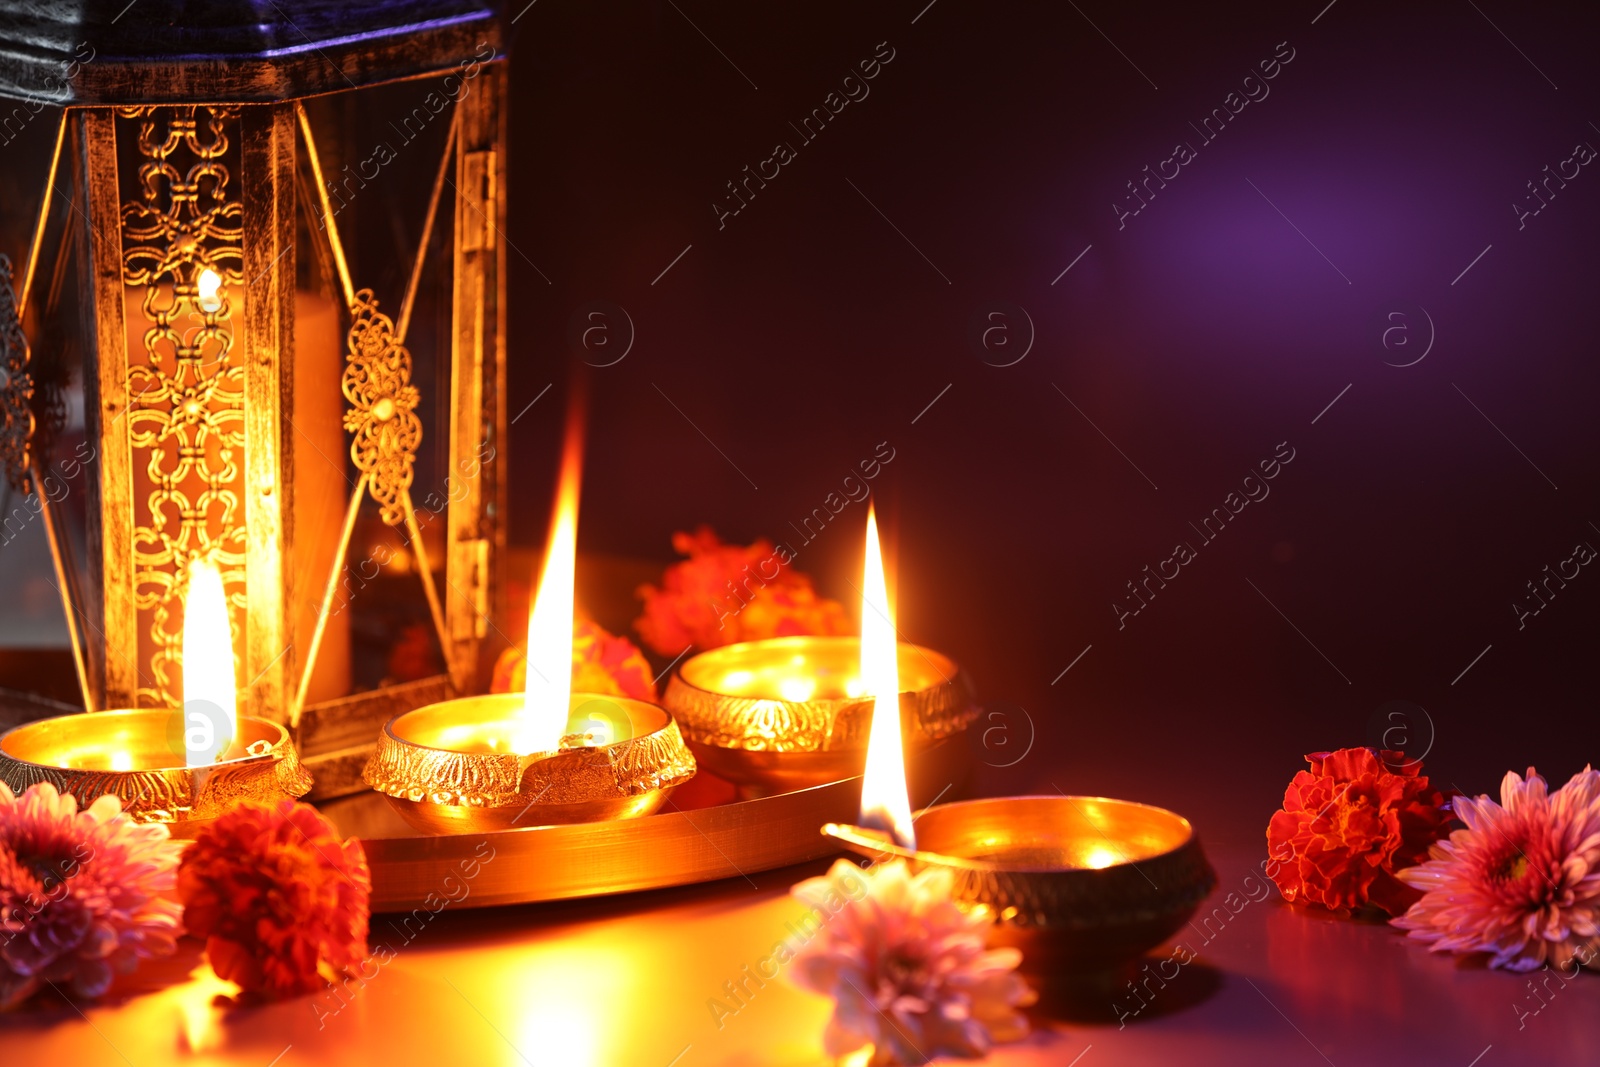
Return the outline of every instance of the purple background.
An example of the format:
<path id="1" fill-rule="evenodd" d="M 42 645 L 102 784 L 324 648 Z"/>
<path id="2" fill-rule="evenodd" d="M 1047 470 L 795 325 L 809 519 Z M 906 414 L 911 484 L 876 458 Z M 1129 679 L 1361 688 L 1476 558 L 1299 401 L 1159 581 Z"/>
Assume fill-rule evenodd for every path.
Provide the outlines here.
<path id="1" fill-rule="evenodd" d="M 577 359 L 568 324 L 587 300 L 625 307 L 637 334 L 626 360 L 594 372 L 582 549 L 664 559 L 672 531 L 707 521 L 728 538 L 789 537 L 826 592 L 851 602 L 865 509 L 855 504 L 803 548 L 790 529 L 885 439 L 897 455 L 874 485 L 896 566 L 902 632 L 957 656 L 1006 716 L 991 743 L 1038 741 L 1030 757 L 985 779 L 988 789 L 1110 793 L 1184 806 L 1209 789 L 1219 814 L 1262 824 L 1305 751 L 1403 738 L 1440 781 L 1477 793 L 1532 763 L 1561 782 L 1597 753 L 1592 650 L 1600 581 L 1589 566 L 1521 629 L 1511 603 L 1582 540 L 1597 545 L 1593 279 L 1600 182 L 1588 166 L 1520 230 L 1511 204 L 1595 130 L 1592 15 L 1441 3 L 1391 7 L 1343 0 L 1312 24 L 1321 4 L 1182 10 L 969 5 L 919 0 L 861 12 L 852 5 L 533 7 L 513 25 L 510 413 L 557 385 L 511 427 L 515 540 L 542 538 L 565 382 Z M 1025 308 L 1037 331 L 1031 352 L 1013 367 L 987 366 L 970 338 L 972 320 L 1006 304 Z M 885 39 L 896 56 L 811 144 L 789 129 Z M 1190 530 L 1284 440 L 1296 456 L 1212 545 Z M 1211 144 L 1190 129 L 1286 40 L 1295 57 Z M 1111 604 L 1182 539 L 1200 555 L 1121 630 Z M 1200 154 L 1122 229 L 1111 205 L 1181 138 Z M 783 138 L 799 156 L 719 230 L 712 203 Z M 1410 348 L 1381 346 L 1386 326 L 1409 326 Z"/>
<path id="2" fill-rule="evenodd" d="M 593 564 L 667 561 L 671 534 L 707 522 L 729 539 L 788 538 L 825 592 L 854 606 L 865 506 L 853 503 L 809 545 L 790 531 L 880 444 L 896 451 L 872 489 L 885 521 L 903 635 L 951 654 L 975 676 L 990 715 L 975 732 L 978 792 L 1102 794 L 1161 804 L 1192 818 L 1220 875 L 1209 909 L 1257 884 L 1265 824 L 1306 751 L 1360 744 L 1402 744 L 1441 786 L 1493 792 L 1505 770 L 1537 766 L 1558 784 L 1600 753 L 1594 695 L 1599 566 L 1588 565 L 1520 628 L 1513 603 L 1582 541 L 1599 546 L 1594 287 L 1600 178 L 1589 165 L 1519 230 L 1527 183 L 1600 136 L 1594 55 L 1598 14 L 1485 0 L 1384 5 L 1365 0 L 1246 6 L 934 3 L 742 5 L 686 0 L 607 5 L 512 0 L 510 186 L 512 536 L 525 549 L 543 538 L 567 387 L 583 371 L 592 401 L 580 548 Z M 1587 1062 L 1600 991 L 1590 975 L 1521 1027 L 1527 980 L 1428 955 L 1383 926 L 1265 900 L 1243 912 L 1145 1017 L 1118 1031 L 1106 1005 L 1042 1004 L 1035 1036 L 994 1063 L 1416 1063 L 1487 1067 Z M 375 1049 L 481 1026 L 439 979 L 479 994 L 503 962 L 589 934 L 721 974 L 766 945 L 747 909 L 771 904 L 804 869 L 656 893 L 447 916 L 339 1037 Z M 661 1018 L 662 1064 L 692 1035 L 690 1064 L 774 1062 L 714 1037 L 677 962 L 617 994 L 613 1019 Z M 123 1061 L 109 1033 L 165 1051 L 168 1034 L 134 999 L 80 1028 L 76 1016 L 15 1016 L 0 1040 L 74 1062 Z M 292 1035 L 296 1055 L 326 1055 L 303 1000 L 233 1015 L 227 1054 L 260 1064 Z M 790 129 L 886 40 L 895 56 L 811 144 Z M 1284 442 L 1295 457 L 1210 545 L 1192 530 Z M 1275 51 L 1295 56 L 1211 144 L 1191 129 Z M 721 229 L 711 205 L 782 139 L 799 154 Z M 1184 140 L 1199 156 L 1121 228 L 1112 205 Z M 1112 606 L 1181 540 L 1199 554 L 1121 628 Z M 621 362 L 573 342 L 595 301 L 611 307 L 611 343 L 625 345 L 619 307 L 637 335 Z M 36 172 L 9 162 L 0 172 L 0 223 L 22 216 Z M 72 682 L 61 651 L 9 653 L 11 672 Z M 0 585 L 10 631 L 30 631 L 51 602 Z M 5 557 L 13 586 L 49 566 L 36 530 Z M 409 260 L 377 250 L 360 268 L 392 291 Z M 404 244 L 406 216 L 372 196 L 357 209 Z M 984 349 L 972 324 L 999 310 L 1012 348 Z"/>

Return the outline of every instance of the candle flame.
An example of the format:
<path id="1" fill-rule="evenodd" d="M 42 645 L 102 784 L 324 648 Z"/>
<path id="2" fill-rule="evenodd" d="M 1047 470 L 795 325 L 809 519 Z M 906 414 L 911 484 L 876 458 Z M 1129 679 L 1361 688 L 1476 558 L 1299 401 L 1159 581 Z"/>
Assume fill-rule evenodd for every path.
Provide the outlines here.
<path id="1" fill-rule="evenodd" d="M 571 693 L 576 537 L 582 453 L 582 426 L 575 417 L 569 424 L 558 483 L 557 498 L 539 586 L 529 621 L 524 709 L 511 742 L 512 751 L 520 755 L 556 751 L 567 730 Z"/>
<path id="2" fill-rule="evenodd" d="M 222 279 L 216 271 L 208 267 L 200 272 L 196 281 L 198 301 L 200 308 L 207 312 L 215 312 L 220 310 L 222 302 L 219 295 Z"/>
<path id="3" fill-rule="evenodd" d="M 887 831 L 900 846 L 916 848 L 905 775 L 899 703 L 898 641 L 886 585 L 875 511 L 870 504 L 867 519 L 861 634 L 861 678 L 866 694 L 875 698 L 861 798 L 861 825 Z"/>
<path id="4" fill-rule="evenodd" d="M 221 574 L 212 558 L 197 556 L 190 563 L 182 636 L 182 676 L 185 711 L 185 745 L 187 766 L 210 765 L 237 734 L 236 685 L 233 646 L 225 592 Z M 222 721 L 212 721 L 207 714 L 203 723 L 194 721 L 190 705 L 193 701 L 207 701 L 222 711 Z M 225 737 L 220 746 L 214 742 L 219 734 Z"/>

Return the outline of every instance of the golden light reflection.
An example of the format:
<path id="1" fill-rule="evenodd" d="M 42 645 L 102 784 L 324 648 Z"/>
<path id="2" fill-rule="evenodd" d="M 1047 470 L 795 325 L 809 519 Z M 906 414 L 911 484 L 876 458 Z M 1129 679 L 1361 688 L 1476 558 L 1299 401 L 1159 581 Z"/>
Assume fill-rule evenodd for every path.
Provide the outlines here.
<path id="1" fill-rule="evenodd" d="M 514 1005 L 508 1006 L 505 1017 L 517 1019 L 514 1042 L 517 1048 L 538 1055 L 538 1062 L 573 1067 L 607 1067 L 618 1062 L 616 1042 L 627 1038 L 618 1032 L 616 1005 L 624 1003 L 639 963 L 638 954 L 612 944 L 608 938 L 596 937 L 574 937 L 518 957 L 518 964 L 497 987 L 515 990 Z"/>
<path id="2" fill-rule="evenodd" d="M 1121 858 L 1114 849 L 1104 846 L 1095 846 L 1090 848 L 1084 858 L 1084 865 L 1092 869 L 1102 869 L 1113 865 L 1121 861 Z"/>
<path id="3" fill-rule="evenodd" d="M 568 727 L 575 734 L 588 735 L 589 739 L 586 743 L 591 746 L 603 746 L 612 744 L 619 740 L 615 723 L 600 712 L 589 712 Z"/>
<path id="4" fill-rule="evenodd" d="M 780 679 L 778 687 L 781 696 L 784 700 L 801 703 L 811 700 L 816 690 L 816 684 L 813 679 L 802 677 L 792 677 Z"/>
<path id="5" fill-rule="evenodd" d="M 511 741 L 511 749 L 519 755 L 555 751 L 567 730 L 571 691 L 573 630 L 574 626 L 576 533 L 582 458 L 582 422 L 575 417 L 569 421 L 560 472 L 555 510 L 549 535 L 544 566 L 529 623 L 525 708 Z"/>
<path id="6" fill-rule="evenodd" d="M 861 825 L 887 831 L 901 846 L 915 848 L 905 774 L 899 703 L 898 641 L 887 589 L 875 511 L 870 504 L 867 519 L 861 631 L 861 678 L 866 694 L 875 698 L 861 796 Z"/>
<path id="7" fill-rule="evenodd" d="M 233 646 L 226 597 L 220 572 L 212 559 L 198 556 L 190 562 L 182 636 L 182 669 L 183 697 L 186 707 L 184 729 L 186 766 L 208 766 L 222 754 L 214 742 L 220 732 L 229 740 L 237 736 L 236 682 Z M 210 702 L 222 710 L 222 722 L 211 722 L 210 713 L 203 713 L 198 720 L 192 718 L 186 706 L 197 700 Z"/>
<path id="8" fill-rule="evenodd" d="M 111 771 L 129 771 L 133 769 L 131 754 L 125 751 L 119 751 L 111 753 L 110 764 Z"/>
<path id="9" fill-rule="evenodd" d="M 237 992 L 236 986 L 217 977 L 210 965 L 197 968 L 191 973 L 189 983 L 174 990 L 178 1017 L 179 1043 L 184 1050 L 193 1053 L 204 1053 L 218 1050 L 224 1043 L 225 1033 L 221 1023 L 221 1011 L 212 1004 L 219 995 L 230 996 Z"/>

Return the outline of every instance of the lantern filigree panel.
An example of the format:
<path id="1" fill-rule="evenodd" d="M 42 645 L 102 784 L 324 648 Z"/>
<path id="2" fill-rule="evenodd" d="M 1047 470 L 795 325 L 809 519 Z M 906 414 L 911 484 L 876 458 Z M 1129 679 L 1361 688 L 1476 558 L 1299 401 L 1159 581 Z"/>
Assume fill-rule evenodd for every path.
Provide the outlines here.
<path id="1" fill-rule="evenodd" d="M 132 469 L 132 545 L 140 663 L 148 665 L 135 695 L 138 706 L 178 706 L 182 701 L 180 673 L 183 584 L 190 559 L 209 555 L 221 569 L 233 608 L 242 610 L 246 602 L 245 373 L 234 327 L 243 290 L 243 211 L 235 177 L 239 116 L 238 108 L 180 106 L 122 109 L 117 118 L 119 142 L 137 145 L 137 168 L 123 179 L 135 192 L 121 207 L 127 341 L 126 417 Z"/>

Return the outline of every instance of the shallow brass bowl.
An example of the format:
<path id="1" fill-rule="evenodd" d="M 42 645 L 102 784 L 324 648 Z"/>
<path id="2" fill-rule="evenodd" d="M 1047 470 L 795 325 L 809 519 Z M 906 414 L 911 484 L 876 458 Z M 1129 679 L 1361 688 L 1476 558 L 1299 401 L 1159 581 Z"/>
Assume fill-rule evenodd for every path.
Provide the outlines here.
<path id="1" fill-rule="evenodd" d="M 367 784 L 384 795 L 409 824 L 428 833 L 453 834 L 636 817 L 655 812 L 674 788 L 692 778 L 697 767 L 671 716 L 655 705 L 622 697 L 573 694 L 574 710 L 600 700 L 627 719 L 632 737 L 609 744 L 572 748 L 529 762 L 510 752 L 460 752 L 445 746 L 452 729 L 498 727 L 503 735 L 510 735 L 510 725 L 523 706 L 523 693 L 455 698 L 406 713 L 387 723 L 363 775 Z"/>
<path id="2" fill-rule="evenodd" d="M 1022 796 L 957 802 L 924 809 L 915 817 L 916 851 L 899 848 L 878 831 L 829 823 L 822 831 L 852 850 L 869 857 L 904 856 L 915 868 L 942 867 L 954 873 L 954 897 L 963 904 L 987 906 L 997 923 L 990 943 L 1016 945 L 1023 950 L 1025 968 L 1037 973 L 1109 971 L 1135 960 L 1182 929 L 1217 882 L 1190 822 L 1178 815 L 1157 807 L 1107 798 L 1068 796 Z"/>
<path id="3" fill-rule="evenodd" d="M 107 793 L 119 797 L 126 812 L 137 821 L 169 823 L 174 836 L 191 837 L 236 800 L 252 799 L 270 802 L 306 795 L 313 783 L 283 725 L 251 716 L 239 716 L 234 750 L 256 749 L 258 753 L 221 760 L 207 767 L 188 768 L 174 746 L 176 709 L 129 709 L 65 715 L 23 724 L 0 736 L 0 779 L 18 793 L 39 782 L 51 782 L 61 794 L 75 796 L 81 809 Z M 112 754 L 125 754 L 134 770 L 111 770 Z"/>
<path id="4" fill-rule="evenodd" d="M 701 653 L 684 662 L 670 680 L 662 702 L 678 722 L 699 763 L 708 771 L 748 789 L 777 792 L 802 789 L 858 775 L 863 771 L 874 700 L 845 693 L 845 683 L 859 674 L 860 639 L 852 636 L 796 636 L 733 644 Z M 953 660 L 933 650 L 902 642 L 899 646 L 901 733 L 913 754 L 964 731 L 979 714 L 968 678 Z M 785 695 L 785 685 L 815 685 L 807 700 Z"/>

